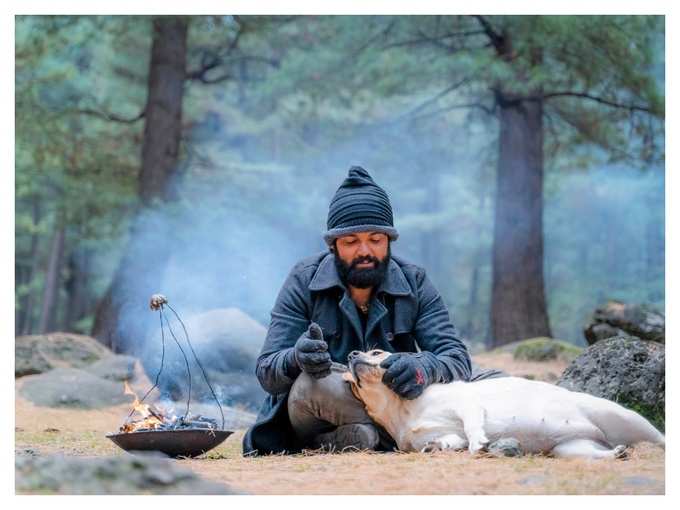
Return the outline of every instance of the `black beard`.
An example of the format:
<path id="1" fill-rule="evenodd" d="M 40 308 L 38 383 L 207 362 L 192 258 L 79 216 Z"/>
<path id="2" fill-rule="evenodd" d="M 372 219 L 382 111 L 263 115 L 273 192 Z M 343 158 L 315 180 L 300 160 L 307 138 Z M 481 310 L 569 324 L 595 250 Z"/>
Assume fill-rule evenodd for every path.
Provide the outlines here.
<path id="1" fill-rule="evenodd" d="M 391 256 L 390 246 L 388 245 L 387 254 L 383 260 L 370 256 L 357 257 L 349 264 L 345 263 L 339 256 L 336 249 L 334 260 L 337 272 L 343 284 L 363 289 L 377 287 L 384 279 Z M 356 268 L 359 263 L 374 262 L 374 268 Z"/>

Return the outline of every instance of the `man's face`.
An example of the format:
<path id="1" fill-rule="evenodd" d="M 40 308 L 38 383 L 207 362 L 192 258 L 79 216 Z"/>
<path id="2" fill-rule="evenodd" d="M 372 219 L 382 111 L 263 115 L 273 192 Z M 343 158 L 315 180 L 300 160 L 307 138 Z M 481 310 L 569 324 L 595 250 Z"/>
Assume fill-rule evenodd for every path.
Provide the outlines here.
<path id="1" fill-rule="evenodd" d="M 338 238 L 335 242 L 336 262 L 336 267 L 341 278 L 345 283 L 358 288 L 369 288 L 379 285 L 384 278 L 390 255 L 390 245 L 388 236 L 384 233 L 374 232 L 360 232 Z"/>

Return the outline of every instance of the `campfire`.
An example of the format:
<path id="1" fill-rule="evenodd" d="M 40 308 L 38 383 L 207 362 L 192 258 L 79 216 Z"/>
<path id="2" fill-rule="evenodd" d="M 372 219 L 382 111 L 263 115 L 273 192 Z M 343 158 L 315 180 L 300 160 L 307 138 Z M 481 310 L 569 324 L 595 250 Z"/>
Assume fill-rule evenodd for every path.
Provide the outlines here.
<path id="1" fill-rule="evenodd" d="M 171 416 L 152 405 L 141 403 L 136 393 L 130 387 L 126 380 L 124 386 L 124 393 L 134 397 L 133 408 L 133 414 L 136 413 L 142 417 L 136 420 L 126 421 L 120 428 L 120 433 L 126 433 L 148 431 L 192 429 L 202 429 L 213 430 L 217 429 L 217 421 L 211 418 L 204 417 L 200 415 L 190 415 L 178 417 L 174 414 Z"/>
<path id="2" fill-rule="evenodd" d="M 155 294 L 151 297 L 150 308 L 160 314 L 162 351 L 160 358 L 160 367 L 153 385 L 140 400 L 125 380 L 124 393 L 134 397 L 133 407 L 118 433 L 106 436 L 126 451 L 159 451 L 171 456 L 191 457 L 202 454 L 223 442 L 232 432 L 224 429 L 224 414 L 220 403 L 194 350 L 183 322 L 162 294 Z M 165 340 L 164 323 L 184 359 L 187 371 L 188 394 L 185 413 L 179 417 L 144 401 L 157 386 L 164 366 L 165 350 Z M 186 343 L 205 380 L 219 409 L 222 420 L 221 429 L 217 425 L 216 419 L 190 414 L 191 393 L 191 373 L 189 361 L 184 349 L 174 333 L 170 323 L 163 313 L 165 305 L 171 310 L 184 331 Z"/>

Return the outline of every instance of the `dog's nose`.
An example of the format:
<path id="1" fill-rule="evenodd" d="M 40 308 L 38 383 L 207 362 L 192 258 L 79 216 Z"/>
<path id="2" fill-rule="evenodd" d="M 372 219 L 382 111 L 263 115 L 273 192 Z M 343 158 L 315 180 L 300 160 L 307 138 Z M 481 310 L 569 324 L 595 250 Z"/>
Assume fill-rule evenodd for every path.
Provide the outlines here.
<path id="1" fill-rule="evenodd" d="M 360 351 L 355 350 L 351 352 L 350 352 L 348 356 L 348 361 L 350 361 L 355 358 L 359 356 L 360 352 Z"/>

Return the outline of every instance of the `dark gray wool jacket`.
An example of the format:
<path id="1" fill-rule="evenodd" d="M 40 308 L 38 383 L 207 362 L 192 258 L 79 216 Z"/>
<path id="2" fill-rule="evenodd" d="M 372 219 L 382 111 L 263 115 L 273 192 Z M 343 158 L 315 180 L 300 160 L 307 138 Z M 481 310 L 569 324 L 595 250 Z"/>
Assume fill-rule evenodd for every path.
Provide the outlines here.
<path id="1" fill-rule="evenodd" d="M 442 364 L 443 382 L 454 380 L 469 380 L 471 369 L 470 357 L 465 346 L 458 337 L 443 300 L 426 275 L 424 269 L 393 255 L 389 263 L 385 278 L 373 294 L 364 332 L 358 310 L 337 274 L 333 253 L 326 251 L 298 262 L 290 272 L 279 294 L 271 314 L 271 320 L 267 335 L 256 365 L 256 375 L 261 385 L 268 395 L 260 410 L 255 423 L 247 432 L 243 441 L 243 454 L 263 454 L 300 451 L 287 415 L 287 397 L 294 380 L 286 374 L 285 356 L 312 321 L 320 325 L 332 360 L 346 365 L 348 354 L 354 350 L 366 351 L 375 348 L 391 352 L 417 352 L 416 344 L 421 350 L 433 353 Z"/>

